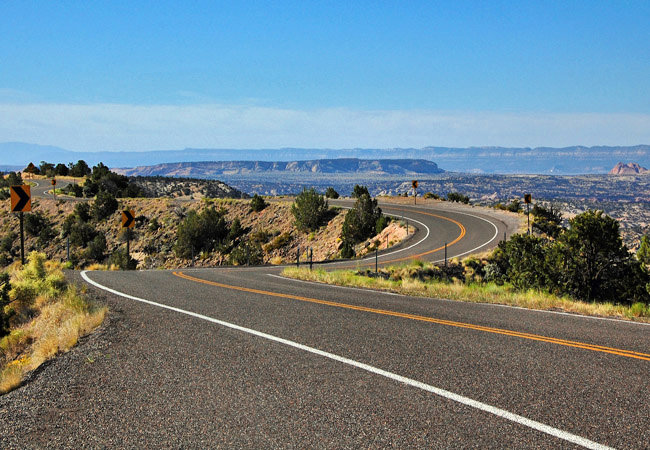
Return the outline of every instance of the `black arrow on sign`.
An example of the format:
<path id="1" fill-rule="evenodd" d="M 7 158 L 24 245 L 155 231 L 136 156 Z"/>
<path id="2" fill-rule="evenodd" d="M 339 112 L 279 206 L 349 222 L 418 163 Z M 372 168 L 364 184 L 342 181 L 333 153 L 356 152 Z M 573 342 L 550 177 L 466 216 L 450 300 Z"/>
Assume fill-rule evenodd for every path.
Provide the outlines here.
<path id="1" fill-rule="evenodd" d="M 19 199 L 12 211 L 22 211 L 30 200 L 30 196 L 25 192 L 21 186 L 12 186 L 11 189 L 18 195 Z"/>
<path id="2" fill-rule="evenodd" d="M 134 220 L 134 217 L 129 210 L 125 210 L 122 214 L 123 214 L 123 222 L 122 227 L 125 228 L 129 228 L 131 227 Z"/>

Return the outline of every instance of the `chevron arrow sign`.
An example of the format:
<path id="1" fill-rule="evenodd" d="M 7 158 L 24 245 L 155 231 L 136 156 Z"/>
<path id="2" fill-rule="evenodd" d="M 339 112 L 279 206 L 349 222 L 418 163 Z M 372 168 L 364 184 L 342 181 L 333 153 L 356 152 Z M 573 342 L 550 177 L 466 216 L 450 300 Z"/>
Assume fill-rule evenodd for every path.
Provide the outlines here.
<path id="1" fill-rule="evenodd" d="M 132 210 L 124 210 L 122 213 L 122 228 L 134 228 L 135 224 L 135 220 L 134 213 Z"/>
<path id="2" fill-rule="evenodd" d="M 10 187 L 11 207 L 11 212 L 27 212 L 31 211 L 31 194 L 29 185 L 19 185 Z"/>

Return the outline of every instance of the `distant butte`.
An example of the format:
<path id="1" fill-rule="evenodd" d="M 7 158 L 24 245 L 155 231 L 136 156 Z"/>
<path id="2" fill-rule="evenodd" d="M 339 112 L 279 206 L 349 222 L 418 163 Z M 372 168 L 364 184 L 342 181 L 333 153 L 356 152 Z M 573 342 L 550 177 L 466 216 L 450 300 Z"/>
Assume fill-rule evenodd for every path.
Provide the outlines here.
<path id="1" fill-rule="evenodd" d="M 649 170 L 641 166 L 637 163 L 629 163 L 625 164 L 620 162 L 608 173 L 611 175 L 629 175 L 646 174 L 650 173 Z"/>

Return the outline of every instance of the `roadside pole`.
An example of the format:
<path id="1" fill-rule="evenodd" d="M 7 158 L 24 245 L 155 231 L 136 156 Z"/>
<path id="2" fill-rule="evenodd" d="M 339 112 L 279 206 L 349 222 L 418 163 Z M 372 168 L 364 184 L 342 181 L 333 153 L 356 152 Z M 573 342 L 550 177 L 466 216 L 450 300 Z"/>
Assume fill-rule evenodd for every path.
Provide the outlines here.
<path id="1" fill-rule="evenodd" d="M 418 182 L 417 180 L 413 180 L 412 182 L 412 186 L 414 191 L 414 205 L 417 205 L 417 194 Z"/>
<path id="2" fill-rule="evenodd" d="M 21 252 L 21 262 L 24 266 L 25 262 L 24 241 L 24 221 L 23 212 L 21 211 L 19 216 L 20 220 L 20 232 Z"/>
<path id="3" fill-rule="evenodd" d="M 135 213 L 131 210 L 123 210 L 122 213 L 121 227 L 125 230 L 126 236 L 126 245 L 127 267 L 130 260 L 130 240 L 131 234 L 130 230 L 135 227 Z"/>
<path id="4" fill-rule="evenodd" d="M 24 212 L 28 212 L 31 211 L 31 187 L 28 185 L 18 185 L 14 186 L 10 186 L 10 193 L 11 213 L 19 212 L 20 231 L 21 253 L 21 262 L 24 266 L 25 262 L 24 239 Z"/>

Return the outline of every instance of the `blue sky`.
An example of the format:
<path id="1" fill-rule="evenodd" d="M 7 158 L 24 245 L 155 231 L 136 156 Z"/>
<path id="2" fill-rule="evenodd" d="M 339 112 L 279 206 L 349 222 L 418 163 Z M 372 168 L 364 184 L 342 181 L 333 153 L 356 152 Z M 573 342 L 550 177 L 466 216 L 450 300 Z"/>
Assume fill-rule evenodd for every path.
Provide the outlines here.
<path id="1" fill-rule="evenodd" d="M 0 11 L 0 141 L 21 141 L 62 146 L 74 150 L 141 150 L 190 147 L 267 148 L 293 146 L 316 147 L 485 146 L 633 145 L 650 141 L 650 1 L 467 2 L 457 1 L 253 2 L 20 2 L 2 1 Z"/>

